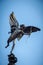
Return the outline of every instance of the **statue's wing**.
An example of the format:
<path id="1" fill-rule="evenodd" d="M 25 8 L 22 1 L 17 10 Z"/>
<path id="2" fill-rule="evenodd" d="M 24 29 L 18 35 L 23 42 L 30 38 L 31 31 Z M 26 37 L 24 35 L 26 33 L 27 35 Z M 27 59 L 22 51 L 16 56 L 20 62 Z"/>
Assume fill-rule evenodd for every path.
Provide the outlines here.
<path id="1" fill-rule="evenodd" d="M 10 21 L 9 22 L 11 27 L 15 27 L 18 28 L 19 24 L 15 17 L 14 13 L 13 11 L 10 15 Z"/>
<path id="2" fill-rule="evenodd" d="M 40 31 L 40 29 L 36 27 L 32 26 L 28 26 L 24 28 L 23 32 L 27 34 L 31 34 L 29 33 Z"/>

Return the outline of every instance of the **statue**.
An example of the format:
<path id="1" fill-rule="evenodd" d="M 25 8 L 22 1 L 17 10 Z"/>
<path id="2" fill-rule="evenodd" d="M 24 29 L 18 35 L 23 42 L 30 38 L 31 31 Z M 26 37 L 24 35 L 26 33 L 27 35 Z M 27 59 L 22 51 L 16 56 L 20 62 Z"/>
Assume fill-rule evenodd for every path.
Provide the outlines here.
<path id="1" fill-rule="evenodd" d="M 10 56 L 9 54 L 8 57 L 12 57 L 15 58 L 15 57 L 12 52 L 14 48 L 15 44 L 15 39 L 17 38 L 19 41 L 23 36 L 24 35 L 29 35 L 30 37 L 31 33 L 35 32 L 40 31 L 40 28 L 39 28 L 32 26 L 26 26 L 23 24 L 19 25 L 19 24 L 15 17 L 14 12 L 11 13 L 9 19 L 10 17 L 10 22 L 9 20 L 11 31 L 7 33 L 11 33 L 11 34 L 7 41 L 7 46 L 4 48 L 7 48 L 8 47 L 10 42 L 13 42 L 13 44 L 12 48 L 10 52 Z M 11 65 L 12 64 L 13 65 L 12 63 L 10 64 L 9 65 Z M 16 59 L 17 61 L 17 58 Z M 10 59 L 9 60 L 10 62 Z"/>

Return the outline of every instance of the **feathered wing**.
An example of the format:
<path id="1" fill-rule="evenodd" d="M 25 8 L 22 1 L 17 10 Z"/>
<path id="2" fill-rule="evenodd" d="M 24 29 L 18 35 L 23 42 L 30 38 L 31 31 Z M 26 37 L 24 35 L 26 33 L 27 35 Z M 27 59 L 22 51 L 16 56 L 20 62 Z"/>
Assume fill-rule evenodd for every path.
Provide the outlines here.
<path id="1" fill-rule="evenodd" d="M 32 34 L 30 33 L 34 32 L 40 31 L 40 29 L 36 27 L 32 26 L 28 26 L 24 28 L 23 32 L 26 34 Z"/>
<path id="2" fill-rule="evenodd" d="M 15 17 L 14 13 L 13 11 L 10 15 L 10 21 L 9 22 L 11 27 L 15 26 L 16 27 L 18 28 L 19 24 Z"/>
<path id="3" fill-rule="evenodd" d="M 19 41 L 23 36 L 24 35 L 31 35 L 31 33 L 36 32 L 41 30 L 37 27 L 32 26 L 28 26 L 26 28 L 23 24 L 21 31 L 22 29 L 22 31 L 17 38 Z M 22 34 L 22 32 L 23 32 L 23 33 Z"/>

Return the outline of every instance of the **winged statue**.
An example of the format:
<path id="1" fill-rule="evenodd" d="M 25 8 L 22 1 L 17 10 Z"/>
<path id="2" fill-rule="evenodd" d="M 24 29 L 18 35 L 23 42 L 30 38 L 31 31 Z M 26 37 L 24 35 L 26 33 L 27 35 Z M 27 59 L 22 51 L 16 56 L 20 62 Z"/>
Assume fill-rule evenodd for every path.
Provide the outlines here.
<path id="1" fill-rule="evenodd" d="M 19 41 L 23 36 L 24 35 L 31 35 L 31 33 L 35 32 L 40 31 L 40 28 L 32 26 L 26 26 L 23 24 L 19 25 L 19 24 L 16 18 L 15 17 L 14 12 L 12 12 L 9 17 L 10 21 L 9 20 L 11 31 L 7 33 L 11 33 L 10 36 L 7 41 L 7 46 L 5 47 L 6 49 L 9 45 L 9 43 L 13 41 L 13 45 L 11 50 L 11 54 L 13 50 L 15 45 L 15 39 L 17 38 Z"/>

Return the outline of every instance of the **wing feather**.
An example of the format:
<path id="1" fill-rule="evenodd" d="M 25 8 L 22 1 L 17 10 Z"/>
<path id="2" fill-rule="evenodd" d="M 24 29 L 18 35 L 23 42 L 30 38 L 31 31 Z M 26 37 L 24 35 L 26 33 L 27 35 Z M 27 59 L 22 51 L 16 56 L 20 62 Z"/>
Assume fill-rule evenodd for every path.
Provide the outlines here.
<path id="1" fill-rule="evenodd" d="M 18 28 L 19 24 L 15 17 L 14 13 L 13 11 L 10 15 L 10 22 L 9 20 L 10 26 L 14 26 Z"/>
<path id="2" fill-rule="evenodd" d="M 25 32 L 23 33 L 30 33 L 39 31 L 41 30 L 37 27 L 32 26 L 29 26 L 25 27 L 23 31 Z"/>

